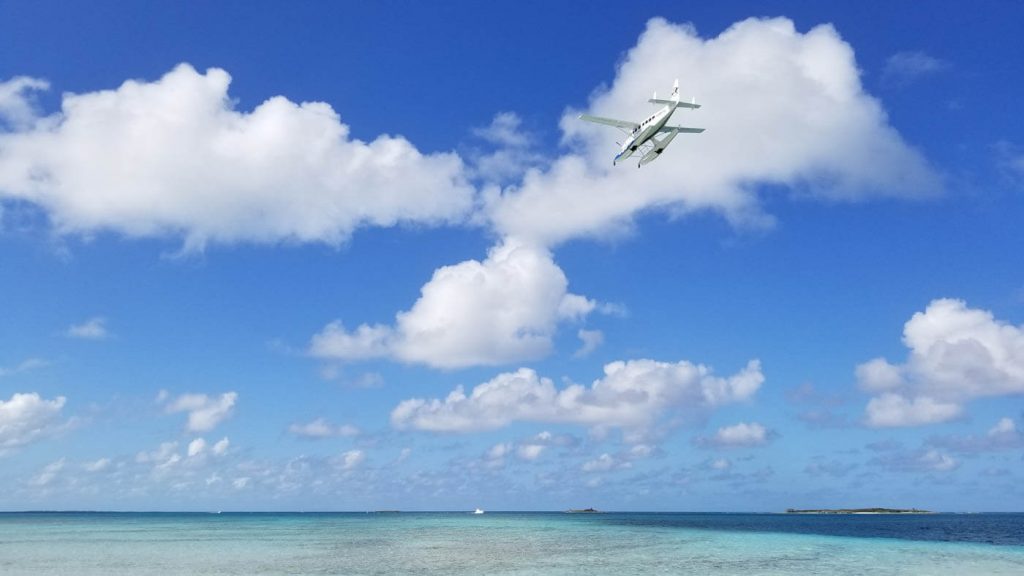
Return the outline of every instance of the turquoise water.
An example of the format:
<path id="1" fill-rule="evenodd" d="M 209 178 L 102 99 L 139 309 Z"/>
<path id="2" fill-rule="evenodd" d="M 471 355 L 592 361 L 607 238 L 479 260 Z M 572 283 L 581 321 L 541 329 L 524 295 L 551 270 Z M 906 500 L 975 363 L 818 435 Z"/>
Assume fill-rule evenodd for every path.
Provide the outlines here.
<path id="1" fill-rule="evenodd" d="M 455 513 L 348 514 L 204 514 L 0 513 L 0 574 L 44 576 L 54 574 L 138 575 L 157 574 L 305 574 L 586 575 L 590 576 L 640 574 L 763 575 L 911 575 L 1024 574 L 1023 515 L 888 517 L 799 517 L 780 515 L 490 513 L 482 515 Z"/>

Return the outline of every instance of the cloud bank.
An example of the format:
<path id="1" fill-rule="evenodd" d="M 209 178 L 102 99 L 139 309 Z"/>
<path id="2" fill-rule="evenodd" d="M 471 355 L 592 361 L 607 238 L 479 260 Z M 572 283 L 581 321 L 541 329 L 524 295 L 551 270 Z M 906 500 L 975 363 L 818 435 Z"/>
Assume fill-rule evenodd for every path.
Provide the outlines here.
<path id="1" fill-rule="evenodd" d="M 61 111 L 49 116 L 38 115 L 32 103 L 33 93 L 48 87 L 44 81 L 20 77 L 0 84 L 0 199 L 27 201 L 44 209 L 57 233 L 78 235 L 110 230 L 132 237 L 183 235 L 187 246 L 197 248 L 209 242 L 243 242 L 270 243 L 282 241 L 342 243 L 360 226 L 391 226 L 403 222 L 435 224 L 462 220 L 472 206 L 474 190 L 465 180 L 462 159 L 451 153 L 423 154 L 403 137 L 382 135 L 369 142 L 351 139 L 348 127 L 328 104 L 320 102 L 295 103 L 281 96 L 271 97 L 251 111 L 238 111 L 228 92 L 231 79 L 226 71 L 212 67 L 203 74 L 184 63 L 153 82 L 129 80 L 116 89 L 63 96 Z"/>
<path id="2" fill-rule="evenodd" d="M 750 398 L 764 381 L 759 361 L 751 360 L 744 369 L 729 377 L 715 376 L 709 367 L 688 362 L 668 363 L 651 360 L 632 360 L 609 363 L 604 368 L 604 376 L 588 386 L 573 384 L 559 390 L 550 379 L 541 377 L 533 370 L 525 368 L 502 374 L 476 387 L 468 394 L 459 386 L 443 399 L 410 399 L 401 402 L 391 413 L 391 424 L 398 429 L 413 429 L 440 432 L 467 432 L 497 429 L 519 421 L 578 424 L 596 428 L 617 428 L 640 430 L 651 427 L 668 411 L 701 411 Z"/>
<path id="3" fill-rule="evenodd" d="M 598 236 L 628 229 L 632 217 L 641 210 L 668 208 L 677 213 L 713 209 L 737 224 L 763 226 L 772 221 L 760 210 L 757 190 L 760 185 L 783 185 L 804 195 L 833 200 L 858 200 L 875 197 L 917 196 L 940 190 L 940 181 L 921 154 L 906 144 L 891 126 L 880 103 L 862 89 L 853 50 L 829 24 L 801 34 L 787 18 L 750 19 L 737 23 L 715 38 L 702 39 L 693 27 L 654 18 L 623 59 L 610 86 L 595 92 L 586 113 L 626 119 L 643 117 L 654 109 L 644 101 L 651 90 L 669 88 L 674 78 L 680 78 L 684 96 L 695 96 L 704 106 L 696 112 L 681 111 L 673 117 L 672 123 L 708 128 L 704 134 L 679 137 L 661 160 L 638 170 L 627 165 L 611 166 L 617 134 L 612 129 L 579 121 L 572 109 L 561 119 L 565 142 L 573 151 L 554 162 L 549 170 L 528 170 L 521 184 L 490 200 L 490 215 L 497 230 L 549 245 L 577 236 Z"/>

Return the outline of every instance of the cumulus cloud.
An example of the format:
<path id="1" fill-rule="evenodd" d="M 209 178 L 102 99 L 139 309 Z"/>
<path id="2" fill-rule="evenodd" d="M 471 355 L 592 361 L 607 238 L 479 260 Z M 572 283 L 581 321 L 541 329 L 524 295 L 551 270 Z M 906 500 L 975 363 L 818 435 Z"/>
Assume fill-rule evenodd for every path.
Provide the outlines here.
<path id="1" fill-rule="evenodd" d="M 105 317 L 94 317 L 81 324 L 72 325 L 68 328 L 65 333 L 67 337 L 71 338 L 91 340 L 100 340 L 106 338 L 108 334 Z"/>
<path id="2" fill-rule="evenodd" d="M 875 427 L 888 427 L 911 426 L 945 422 L 959 416 L 962 412 L 962 408 L 959 404 L 951 402 L 941 402 L 926 396 L 921 396 L 909 399 L 899 394 L 893 393 L 887 393 L 871 399 L 866 407 L 867 421 L 868 425 Z"/>
<path id="3" fill-rule="evenodd" d="M 108 230 L 134 237 L 181 235 L 193 249 L 209 242 L 273 242 L 284 241 L 341 243 L 359 226 L 390 226 L 404 222 L 432 224 L 462 220 L 473 205 L 474 189 L 465 182 L 463 161 L 453 153 L 423 154 L 403 137 L 382 135 L 367 143 L 353 138 L 337 113 L 325 102 L 296 103 L 275 95 L 250 111 L 237 110 L 228 90 L 231 79 L 225 70 L 212 68 L 202 73 L 183 63 L 154 82 L 130 80 L 115 89 L 63 96 L 61 112 L 46 116 L 36 114 L 31 95 L 48 87 L 44 81 L 20 77 L 0 84 L 0 128 L 7 127 L 0 135 L 0 199 L 27 201 L 44 209 L 58 234 L 83 234 Z"/>
<path id="4" fill-rule="evenodd" d="M 187 412 L 188 418 L 186 429 L 190 432 L 206 432 L 211 430 L 223 421 L 231 416 L 238 396 L 237 392 L 226 392 L 217 397 L 211 397 L 204 394 L 184 394 L 169 402 L 165 409 L 168 413 Z"/>
<path id="5" fill-rule="evenodd" d="M 588 386 L 573 384 L 559 390 L 550 379 L 541 377 L 533 370 L 525 368 L 501 374 L 489 381 L 477 386 L 467 395 L 460 385 L 444 399 L 410 399 L 401 402 L 391 413 L 392 425 L 400 429 L 414 429 L 441 432 L 464 432 L 497 429 L 517 421 L 527 421 L 578 424 L 598 428 L 644 429 L 653 425 L 668 411 L 699 411 L 750 398 L 764 381 L 758 360 L 751 360 L 744 369 L 729 377 L 715 376 L 709 367 L 688 362 L 668 363 L 651 360 L 632 360 L 609 363 L 604 368 L 604 376 Z"/>
<path id="6" fill-rule="evenodd" d="M 595 308 L 596 302 L 568 292 L 568 281 L 547 250 L 509 238 L 491 249 L 485 261 L 471 260 L 437 269 L 411 309 L 397 314 L 394 326 L 364 324 L 350 331 L 339 322 L 331 323 L 312 338 L 309 350 L 315 357 L 343 360 L 357 360 L 380 357 L 444 368 L 499 364 L 540 358 L 549 353 L 559 322 L 581 319 Z"/>
<path id="7" fill-rule="evenodd" d="M 947 421 L 962 415 L 965 404 L 975 398 L 1024 394 L 1024 326 L 1016 326 L 997 320 L 990 311 L 970 308 L 961 300 L 939 299 L 931 302 L 924 312 L 917 312 L 904 326 L 903 341 L 909 350 L 908 358 L 902 364 L 893 364 L 881 357 L 857 366 L 856 373 L 862 389 L 883 392 L 869 401 L 866 411 L 867 424 L 878 427 L 913 426 Z"/>
<path id="8" fill-rule="evenodd" d="M 734 223 L 761 226 L 771 223 L 759 206 L 758 185 L 782 185 L 806 195 L 837 200 L 854 200 L 883 196 L 918 196 L 939 190 L 941 182 L 921 154 L 906 144 L 891 126 L 879 101 L 863 91 L 853 50 L 830 25 L 818 26 L 803 34 L 787 18 L 751 19 L 739 22 L 715 38 L 704 39 L 691 27 L 652 18 L 635 46 L 626 53 L 609 88 L 596 90 L 585 112 L 624 119 L 644 117 L 653 110 L 645 98 L 654 89 L 670 86 L 673 78 L 681 78 L 683 96 L 694 95 L 703 106 L 700 110 L 676 113 L 673 123 L 707 128 L 704 134 L 680 136 L 662 159 L 640 169 L 611 165 L 617 136 L 612 129 L 579 121 L 573 109 L 562 118 L 563 139 L 573 151 L 554 161 L 548 170 L 529 170 L 520 184 L 490 198 L 490 214 L 498 231 L 548 244 L 583 235 L 601 236 L 628 228 L 633 215 L 646 209 L 670 207 L 675 214 L 707 209 L 722 213 Z"/>
<path id="9" fill-rule="evenodd" d="M 206 441 L 202 438 L 196 438 L 190 442 L 187 449 L 187 453 L 189 457 L 194 457 L 200 455 L 204 451 L 206 447 Z"/>
<path id="10" fill-rule="evenodd" d="M 742 422 L 734 425 L 719 428 L 713 437 L 707 438 L 699 438 L 696 444 L 705 446 L 721 448 L 730 448 L 762 446 L 768 443 L 775 434 L 761 424 L 754 422 L 750 423 Z"/>
<path id="11" fill-rule="evenodd" d="M 14 393 L 8 401 L 0 400 L 0 456 L 8 451 L 55 434 L 65 427 L 60 421 L 60 413 L 66 401 L 65 397 L 59 396 L 51 400 L 44 399 L 38 393 Z"/>
<path id="12" fill-rule="evenodd" d="M 354 449 L 343 453 L 337 461 L 337 466 L 343 470 L 351 470 L 359 466 L 365 459 L 365 454 L 362 450 Z"/>
<path id="13" fill-rule="evenodd" d="M 342 436 L 343 437 L 349 437 L 358 435 L 360 431 L 354 426 L 346 424 L 340 425 L 335 425 L 323 418 L 318 418 L 306 424 L 294 423 L 289 426 L 288 430 L 291 434 L 299 437 L 316 439 Z"/>

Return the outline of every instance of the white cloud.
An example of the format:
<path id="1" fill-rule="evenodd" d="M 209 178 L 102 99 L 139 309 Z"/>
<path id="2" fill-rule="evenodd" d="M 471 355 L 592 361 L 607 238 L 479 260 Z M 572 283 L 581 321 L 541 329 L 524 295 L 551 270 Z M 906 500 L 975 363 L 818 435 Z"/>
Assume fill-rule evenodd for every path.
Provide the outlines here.
<path id="1" fill-rule="evenodd" d="M 862 389 L 871 392 L 890 390 L 900 387 L 902 383 L 902 377 L 900 373 L 900 369 L 882 358 L 875 358 L 856 367 L 856 377 Z"/>
<path id="2" fill-rule="evenodd" d="M 962 415 L 964 404 L 975 398 L 1024 394 L 1024 326 L 1015 326 L 995 319 L 991 312 L 970 308 L 961 300 L 939 299 L 931 302 L 924 312 L 917 312 L 904 326 L 903 341 L 910 351 L 906 361 L 897 365 L 879 357 L 857 367 L 856 372 L 862 388 L 871 391 L 886 391 L 868 402 L 867 423 L 872 426 L 911 426 L 947 421 Z"/>
<path id="3" fill-rule="evenodd" d="M 66 459 L 62 457 L 58 460 L 51 463 L 43 467 L 39 474 L 32 478 L 29 482 L 32 485 L 38 487 L 44 487 L 51 484 L 56 479 L 58 475 L 63 469 L 65 467 Z"/>
<path id="4" fill-rule="evenodd" d="M 158 449 L 148 452 L 142 451 L 137 454 L 135 460 L 138 463 L 153 463 L 159 466 L 171 465 L 181 460 L 177 450 L 178 442 L 172 441 L 161 443 Z"/>
<path id="5" fill-rule="evenodd" d="M 362 450 L 354 449 L 344 452 L 341 456 L 339 464 L 342 470 L 351 470 L 359 466 L 365 459 L 365 454 Z"/>
<path id="6" fill-rule="evenodd" d="M 393 328 L 381 325 L 361 325 L 353 331 L 349 332 L 340 321 L 330 322 L 321 332 L 313 336 L 310 346 L 310 353 L 317 357 L 348 360 L 362 360 L 386 356 L 391 353 L 391 341 L 393 337 Z"/>
<path id="7" fill-rule="evenodd" d="M 1013 420 L 1007 417 L 1002 417 L 988 432 L 988 437 L 993 437 L 1014 434 L 1016 433 L 1016 426 Z"/>
<path id="8" fill-rule="evenodd" d="M 516 449 L 516 453 L 517 457 L 523 460 L 532 461 L 537 459 L 541 454 L 545 450 L 546 446 L 541 444 L 519 444 Z"/>
<path id="9" fill-rule="evenodd" d="M 0 82 L 0 129 L 7 128 L 13 130 L 22 130 L 30 127 L 37 120 L 37 109 L 32 99 L 32 93 L 48 89 L 48 83 L 42 80 L 26 77 L 16 77 L 6 82 Z"/>
<path id="10" fill-rule="evenodd" d="M 919 51 L 907 51 L 894 54 L 887 59 L 883 72 L 883 78 L 887 81 L 899 84 L 906 84 L 920 78 L 934 74 L 947 68 L 949 63 Z"/>
<path id="11" fill-rule="evenodd" d="M 687 362 L 667 363 L 649 360 L 609 363 L 604 368 L 604 377 L 594 381 L 590 387 L 574 384 L 558 390 L 550 379 L 539 377 L 535 371 L 525 368 L 502 374 L 476 387 L 467 395 L 462 387 L 457 387 L 444 399 L 412 399 L 401 402 L 391 413 L 391 422 L 395 428 L 450 432 L 465 432 L 496 429 L 517 421 L 571 423 L 600 428 L 612 427 L 642 429 L 654 425 L 666 411 L 704 410 L 751 397 L 764 380 L 758 360 L 751 360 L 744 369 L 729 378 L 715 376 L 708 367 Z"/>
<path id="12" fill-rule="evenodd" d="M 768 443 L 772 436 L 772 432 L 762 425 L 756 422 L 748 423 L 743 422 L 719 428 L 713 437 L 698 440 L 699 444 L 723 448 L 748 447 L 762 446 Z"/>
<path id="13" fill-rule="evenodd" d="M 228 449 L 230 445 L 230 441 L 226 436 L 212 446 L 212 451 L 214 455 L 219 456 L 226 454 Z"/>
<path id="14" fill-rule="evenodd" d="M 65 333 L 68 337 L 73 338 L 91 340 L 100 340 L 108 337 L 108 331 L 106 327 L 106 320 L 102 317 L 94 317 L 81 324 L 73 325 L 68 328 Z"/>
<path id="15" fill-rule="evenodd" d="M 521 131 L 521 118 L 513 112 L 500 112 L 494 116 L 490 125 L 484 128 L 479 128 L 472 130 L 475 135 L 492 143 L 508 147 L 519 148 L 526 147 L 530 142 L 530 137 Z"/>
<path id="16" fill-rule="evenodd" d="M 918 458 L 917 463 L 922 468 L 935 471 L 949 471 L 958 467 L 959 463 L 951 456 L 940 451 L 932 449 L 926 452 Z"/>
<path id="17" fill-rule="evenodd" d="M 549 353 L 559 322 L 583 318 L 595 308 L 597 303 L 567 291 L 568 281 L 547 250 L 509 238 L 491 249 L 485 261 L 471 260 L 436 270 L 432 278 L 421 290 L 421 296 L 410 310 L 397 313 L 394 327 L 364 324 L 349 332 L 339 321 L 330 324 L 311 339 L 310 353 L 321 358 L 349 360 L 383 357 L 444 368 L 499 364 L 540 358 Z"/>
<path id="18" fill-rule="evenodd" d="M 620 461 L 608 453 L 603 453 L 597 458 L 584 463 L 581 468 L 583 472 L 605 472 L 620 468 L 630 468 L 632 463 Z"/>
<path id="19" fill-rule="evenodd" d="M 545 159 L 532 150 L 533 138 L 522 130 L 520 117 L 513 112 L 501 112 L 496 114 L 489 126 L 472 130 L 475 135 L 495 146 L 494 150 L 485 154 L 477 154 L 472 161 L 474 173 L 480 178 L 488 182 L 505 183 L 515 180 L 521 176 L 526 169 L 541 164 Z"/>
<path id="20" fill-rule="evenodd" d="M 634 47 L 626 53 L 609 88 L 594 92 L 587 113 L 627 119 L 644 117 L 653 110 L 645 101 L 652 89 L 665 89 L 678 76 L 684 96 L 694 95 L 703 108 L 676 114 L 673 123 L 708 128 L 704 134 L 680 136 L 661 159 L 637 171 L 635 165 L 611 166 L 618 134 L 612 129 L 579 121 L 573 109 L 562 118 L 564 141 L 573 151 L 553 162 L 549 169 L 528 171 L 521 184 L 489 198 L 489 210 L 497 231 L 550 245 L 576 236 L 602 236 L 629 228 L 633 214 L 653 208 L 670 208 L 676 213 L 710 209 L 721 213 L 736 224 L 764 225 L 770 222 L 760 208 L 757 189 L 761 184 L 786 186 L 801 193 L 828 199 L 853 200 L 882 196 L 917 196 L 939 190 L 942 184 L 919 152 L 909 147 L 890 125 L 879 101 L 863 91 L 853 50 L 829 24 L 800 34 L 789 19 L 751 19 L 735 24 L 716 38 L 702 39 L 691 26 L 671 24 L 661 19 L 652 19 Z"/>
<path id="21" fill-rule="evenodd" d="M 94 461 L 87 462 L 82 465 L 83 469 L 89 472 L 99 472 L 104 470 L 108 468 L 111 464 L 111 460 L 108 458 L 101 458 Z"/>
<path id="22" fill-rule="evenodd" d="M 547 430 L 522 440 L 515 445 L 516 456 L 521 460 L 528 461 L 536 461 L 546 449 L 550 447 L 556 447 L 565 448 L 575 446 L 579 441 L 571 435 L 565 434 L 553 434 Z"/>
<path id="23" fill-rule="evenodd" d="M 189 457 L 194 457 L 202 454 L 206 447 L 206 441 L 202 438 L 196 438 L 190 442 L 187 449 L 187 453 Z"/>
<path id="24" fill-rule="evenodd" d="M 51 400 L 46 400 L 36 393 L 14 393 L 8 401 L 0 400 L 0 456 L 9 450 L 31 443 L 39 439 L 54 435 L 64 428 L 59 421 L 60 413 L 66 401 L 65 397 L 59 396 Z"/>
<path id="25" fill-rule="evenodd" d="M 272 242 L 285 241 L 341 243 L 359 226 L 390 226 L 404 222 L 432 224 L 462 220 L 473 205 L 474 189 L 465 182 L 463 161 L 453 153 L 423 154 L 404 138 L 382 135 L 367 143 L 350 138 L 349 128 L 326 102 L 293 103 L 280 95 L 270 98 L 251 111 L 238 111 L 228 90 L 231 79 L 227 72 L 213 67 L 202 74 L 184 63 L 153 82 L 129 80 L 116 89 L 63 96 L 61 113 L 43 117 L 32 114 L 31 92 L 47 88 L 45 81 L 19 78 L 0 84 L 0 116 L 13 130 L 0 133 L 0 198 L 28 201 L 45 209 L 57 232 L 64 234 L 110 230 L 134 237 L 181 235 L 193 249 L 209 242 Z"/>
<path id="26" fill-rule="evenodd" d="M 511 443 L 498 443 L 490 448 L 487 452 L 486 456 L 490 459 L 498 459 L 502 458 L 510 452 L 511 452 L 513 448 Z"/>
<path id="27" fill-rule="evenodd" d="M 602 331 L 598 330 L 592 330 L 580 329 L 577 334 L 582 343 L 581 347 L 574 353 L 574 357 L 581 358 L 587 356 L 603 344 L 604 340 L 604 335 Z"/>
<path id="28" fill-rule="evenodd" d="M 239 395 L 235 392 L 222 393 L 218 399 L 204 394 L 184 394 L 167 404 L 166 409 L 167 413 L 188 412 L 188 420 L 186 428 L 189 432 L 206 432 L 211 430 L 223 421 L 232 415 L 234 405 Z"/>
<path id="29" fill-rule="evenodd" d="M 866 409 L 868 426 L 877 427 L 888 427 L 913 426 L 944 422 L 958 417 L 962 412 L 962 407 L 958 404 L 950 402 L 940 402 L 927 396 L 920 396 L 910 399 L 895 393 L 885 393 L 870 400 Z"/>
<path id="30" fill-rule="evenodd" d="M 17 364 L 11 367 L 4 367 L 0 366 L 0 377 L 26 372 L 39 368 L 47 366 L 49 362 L 38 358 L 28 358 Z"/>
<path id="31" fill-rule="evenodd" d="M 294 435 L 305 438 L 326 438 L 339 436 L 348 437 L 359 435 L 359 429 L 351 425 L 346 424 L 342 425 L 334 425 L 323 418 L 318 418 L 310 422 L 303 424 L 295 423 L 289 426 L 288 432 Z"/>

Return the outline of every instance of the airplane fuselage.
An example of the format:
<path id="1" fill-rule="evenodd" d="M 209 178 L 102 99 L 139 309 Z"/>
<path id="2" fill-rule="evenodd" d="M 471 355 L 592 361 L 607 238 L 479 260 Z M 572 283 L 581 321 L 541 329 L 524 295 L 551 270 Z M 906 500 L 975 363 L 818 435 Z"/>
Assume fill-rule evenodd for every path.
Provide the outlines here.
<path id="1" fill-rule="evenodd" d="M 621 151 L 614 159 L 613 164 L 628 158 L 662 129 L 668 121 L 677 107 L 678 103 L 673 103 L 663 107 L 663 108 L 651 116 L 640 122 L 640 125 L 633 131 L 628 139 L 623 143 Z"/>
<path id="2" fill-rule="evenodd" d="M 696 109 L 701 107 L 692 98 L 690 102 L 680 102 L 679 93 L 679 82 L 676 78 L 670 99 L 659 99 L 656 92 L 648 102 L 662 106 L 657 112 L 637 123 L 620 119 L 581 114 L 577 117 L 582 120 L 614 127 L 622 131 L 626 136 L 625 142 L 615 157 L 613 163 L 626 159 L 639 152 L 639 167 L 651 162 L 660 156 L 679 133 L 701 133 L 706 131 L 702 128 L 693 128 L 666 124 L 678 108 Z"/>

